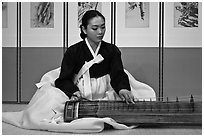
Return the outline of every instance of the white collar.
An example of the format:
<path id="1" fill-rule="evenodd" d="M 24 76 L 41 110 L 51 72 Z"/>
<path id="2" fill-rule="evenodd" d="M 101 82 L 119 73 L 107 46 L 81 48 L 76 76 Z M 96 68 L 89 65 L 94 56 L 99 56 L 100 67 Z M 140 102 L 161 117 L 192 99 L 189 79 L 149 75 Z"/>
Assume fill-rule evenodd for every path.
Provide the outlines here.
<path id="1" fill-rule="evenodd" d="M 91 46 L 90 47 L 90 43 L 89 43 L 87 38 L 85 38 L 86 45 L 87 45 L 91 53 L 94 58 L 96 57 L 99 51 L 101 45 L 101 41 L 99 44 L 95 52 L 95 54 Z"/>

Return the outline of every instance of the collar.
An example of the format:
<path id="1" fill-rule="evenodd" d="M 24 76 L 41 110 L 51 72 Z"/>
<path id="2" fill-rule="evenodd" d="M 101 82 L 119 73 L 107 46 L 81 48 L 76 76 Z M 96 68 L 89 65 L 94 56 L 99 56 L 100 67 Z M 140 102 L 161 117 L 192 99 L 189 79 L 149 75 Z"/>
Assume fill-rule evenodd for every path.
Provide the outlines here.
<path id="1" fill-rule="evenodd" d="M 86 45 L 87 45 L 93 57 L 95 58 L 97 55 L 101 46 L 101 41 L 99 44 L 95 52 L 95 54 L 91 46 L 90 47 L 90 43 L 89 43 L 87 38 L 85 38 Z"/>

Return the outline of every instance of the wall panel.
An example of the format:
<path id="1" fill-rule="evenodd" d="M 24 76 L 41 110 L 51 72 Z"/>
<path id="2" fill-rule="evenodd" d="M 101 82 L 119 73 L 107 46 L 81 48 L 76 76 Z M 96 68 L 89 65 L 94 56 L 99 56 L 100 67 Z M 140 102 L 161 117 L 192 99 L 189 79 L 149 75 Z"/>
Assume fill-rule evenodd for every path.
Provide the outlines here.
<path id="1" fill-rule="evenodd" d="M 17 41 L 17 2 L 4 2 L 4 10 L 2 6 L 2 44 L 1 42 L 2 46 L 2 101 L 8 101 L 17 102 L 17 51 L 16 47 Z"/>
<path id="2" fill-rule="evenodd" d="M 164 51 L 164 82 L 164 97 L 174 97 L 174 100 L 176 96 L 186 96 L 190 97 L 191 94 L 196 95 L 202 97 L 202 48 L 165 48 Z"/>
<path id="3" fill-rule="evenodd" d="M 16 102 L 17 100 L 17 67 L 16 52 L 16 48 L 14 47 L 3 47 L 2 50 L 2 101 L 12 101 Z"/>
<path id="4" fill-rule="evenodd" d="M 23 47 L 22 50 L 22 66 L 21 79 L 22 83 L 21 96 L 21 101 L 29 101 L 35 92 L 36 92 L 37 88 L 34 84 L 38 83 L 43 75 L 44 74 L 49 71 L 58 67 L 60 67 L 63 54 L 63 48 L 55 47 Z"/>
<path id="5" fill-rule="evenodd" d="M 145 83 L 152 87 L 155 91 L 158 96 L 159 88 L 159 71 L 158 52 L 158 48 L 150 47 L 143 47 L 145 48 L 139 47 L 120 47 L 120 49 L 122 53 L 122 58 L 124 66 L 124 68 L 128 70 L 137 80 Z"/>

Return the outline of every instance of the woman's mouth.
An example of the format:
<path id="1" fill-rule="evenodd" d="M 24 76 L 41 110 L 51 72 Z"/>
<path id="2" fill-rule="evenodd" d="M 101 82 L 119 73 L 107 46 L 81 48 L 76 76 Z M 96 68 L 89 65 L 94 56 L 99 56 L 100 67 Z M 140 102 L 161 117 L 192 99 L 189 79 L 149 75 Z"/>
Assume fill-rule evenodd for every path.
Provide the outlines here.
<path id="1" fill-rule="evenodd" d="M 98 39 L 103 39 L 103 36 L 97 36 Z"/>

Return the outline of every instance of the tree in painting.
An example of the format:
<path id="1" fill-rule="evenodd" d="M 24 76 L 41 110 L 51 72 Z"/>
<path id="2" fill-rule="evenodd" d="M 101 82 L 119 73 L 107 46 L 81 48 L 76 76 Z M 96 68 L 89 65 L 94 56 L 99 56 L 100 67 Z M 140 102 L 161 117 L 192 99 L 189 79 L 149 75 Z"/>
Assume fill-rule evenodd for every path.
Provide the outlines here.
<path id="1" fill-rule="evenodd" d="M 133 10 L 137 8 L 137 6 L 140 10 L 140 16 L 143 21 L 144 19 L 144 12 L 145 14 L 143 7 L 143 2 L 128 2 L 129 8 L 131 10 Z"/>
<path id="2" fill-rule="evenodd" d="M 179 13 L 178 21 L 177 19 L 177 24 L 183 27 L 198 27 L 198 2 L 178 2 L 180 3 L 175 3 L 175 10 L 179 12 L 178 15 Z"/>
<path id="3" fill-rule="evenodd" d="M 149 27 L 149 2 L 126 2 L 125 7 L 125 24 L 126 28 L 144 28 Z"/>

